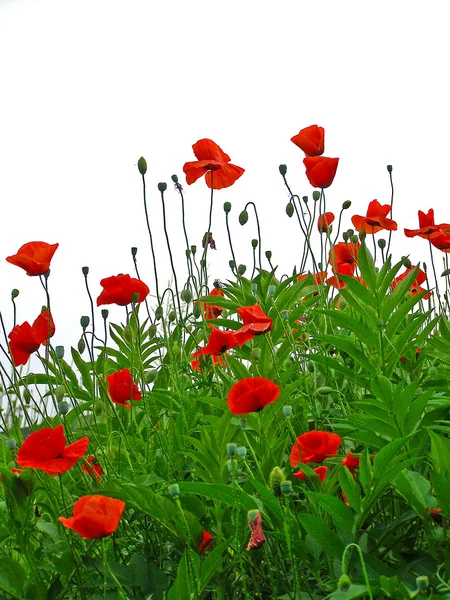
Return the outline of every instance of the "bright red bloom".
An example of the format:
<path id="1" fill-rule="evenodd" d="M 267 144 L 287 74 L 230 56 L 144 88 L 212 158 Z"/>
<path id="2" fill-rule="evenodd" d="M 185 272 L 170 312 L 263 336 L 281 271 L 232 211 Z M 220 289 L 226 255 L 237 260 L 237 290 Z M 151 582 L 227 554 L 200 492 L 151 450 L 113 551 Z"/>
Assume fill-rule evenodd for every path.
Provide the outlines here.
<path id="1" fill-rule="evenodd" d="M 240 333 L 248 331 L 258 335 L 266 333 L 271 330 L 272 326 L 273 320 L 266 315 L 261 309 L 257 302 L 255 305 L 238 308 L 237 311 L 244 324 L 236 333 Z"/>
<path id="2" fill-rule="evenodd" d="M 355 479 L 356 475 L 355 471 L 358 466 L 359 468 L 360 460 L 357 456 L 356 456 L 351 453 L 353 452 L 348 452 L 345 458 L 341 461 L 342 465 L 346 467 L 350 472 Z"/>
<path id="3" fill-rule="evenodd" d="M 324 466 L 320 466 L 316 468 L 315 467 L 314 471 L 319 478 L 321 483 L 325 480 L 327 471 L 328 471 L 328 467 Z M 301 480 L 307 480 L 308 478 L 306 474 L 301 470 L 296 473 L 293 473 L 293 476 Z"/>
<path id="4" fill-rule="evenodd" d="M 290 456 L 290 464 L 294 467 L 301 463 L 305 464 L 309 462 L 319 463 L 327 458 L 335 456 L 342 440 L 337 434 L 323 431 L 313 430 L 299 436 L 293 446 Z"/>
<path id="5" fill-rule="evenodd" d="M 29 276 L 43 275 L 49 270 L 51 260 L 59 244 L 49 244 L 45 242 L 30 242 L 25 244 L 18 250 L 17 254 L 7 257 L 6 260 L 10 263 L 24 269 Z"/>
<path id="6" fill-rule="evenodd" d="M 312 275 L 313 279 L 313 285 L 319 285 L 324 283 L 327 276 L 327 272 L 325 271 L 320 271 L 322 272 L 312 274 L 310 273 L 303 274 L 298 276 L 297 279 L 298 281 L 302 281 L 310 275 Z"/>
<path id="7" fill-rule="evenodd" d="M 387 215 L 392 209 L 391 205 L 381 205 L 377 200 L 373 200 L 369 204 L 366 215 L 366 217 L 356 215 L 351 218 L 352 222 L 356 230 L 359 232 L 363 231 L 369 234 L 374 234 L 382 230 L 386 230 L 393 231 L 397 230 L 397 223 L 391 219 L 387 218 Z"/>
<path id="8" fill-rule="evenodd" d="M 206 320 L 214 319 L 219 317 L 223 310 L 223 308 L 218 306 L 213 305 L 208 303 L 202 303 L 205 321 Z M 217 296 L 224 297 L 224 293 L 222 287 L 215 287 L 210 291 L 210 296 Z"/>
<path id="9" fill-rule="evenodd" d="M 50 313 L 46 308 L 38 317 L 34 322 L 32 326 L 26 321 L 21 325 L 16 325 L 7 337 L 10 339 L 9 346 L 13 361 L 15 366 L 25 365 L 28 361 L 32 353 L 38 350 L 41 344 L 46 345 L 48 339 L 54 335 L 55 331 L 55 326 Z"/>
<path id="10" fill-rule="evenodd" d="M 306 175 L 311 185 L 316 188 L 327 188 L 332 184 L 338 167 L 339 158 L 331 158 L 319 156 L 310 157 L 306 156 L 303 162 L 306 168 Z"/>
<path id="11" fill-rule="evenodd" d="M 206 355 L 200 355 L 200 358 L 194 358 L 191 362 L 191 366 L 194 371 L 200 372 L 202 371 L 202 367 L 206 366 Z M 226 367 L 226 362 L 222 355 L 210 355 L 214 365 L 217 366 Z"/>
<path id="12" fill-rule="evenodd" d="M 137 401 L 142 399 L 142 395 L 132 378 L 130 371 L 126 368 L 107 376 L 108 390 L 111 400 L 115 403 L 130 409 L 131 407 L 128 401 L 133 400 Z"/>
<path id="13" fill-rule="evenodd" d="M 230 163 L 230 157 L 221 150 L 221 148 L 210 139 L 201 139 L 192 146 L 194 153 L 198 160 L 185 163 L 183 170 L 186 175 L 186 181 L 189 185 L 193 183 L 202 176 L 206 175 L 205 179 L 209 188 L 220 189 L 230 187 L 244 173 L 244 169 Z"/>
<path id="14" fill-rule="evenodd" d="M 280 393 L 280 387 L 271 380 L 263 377 L 254 377 L 241 380 L 232 386 L 228 394 L 227 400 L 227 404 L 232 414 L 247 414 L 260 411 L 268 404 L 275 402 Z"/>
<path id="15" fill-rule="evenodd" d="M 319 216 L 317 225 L 319 233 L 326 233 L 327 229 L 332 223 L 335 219 L 334 213 L 330 212 L 326 212 Z"/>
<path id="16" fill-rule="evenodd" d="M 89 466 L 82 464 L 82 469 L 85 473 L 89 474 L 96 482 L 99 482 L 104 473 L 98 461 L 95 456 L 90 456 L 85 459 L 89 464 Z"/>
<path id="17" fill-rule="evenodd" d="M 59 520 L 65 527 L 73 530 L 86 539 L 93 539 L 105 537 L 113 533 L 117 528 L 126 503 L 120 500 L 100 495 L 88 495 L 80 498 L 74 505 L 74 516 L 69 518 L 59 517 Z"/>
<path id="18" fill-rule="evenodd" d="M 209 550 L 211 547 L 213 543 L 214 539 L 212 535 L 208 532 L 205 530 L 203 530 L 202 539 L 199 546 L 199 552 L 202 553 Z"/>
<path id="19" fill-rule="evenodd" d="M 450 224 L 446 223 L 436 225 L 434 221 L 434 210 L 430 208 L 427 214 L 419 210 L 418 212 L 419 222 L 419 229 L 415 230 L 404 229 L 404 232 L 407 237 L 412 237 L 419 236 L 425 239 L 428 239 L 430 235 L 436 233 L 440 233 L 444 230 L 450 229 Z"/>
<path id="20" fill-rule="evenodd" d="M 111 276 L 100 281 L 100 285 L 104 288 L 97 300 L 97 306 L 109 304 L 116 304 L 123 306 L 130 304 L 133 300 L 133 294 L 139 294 L 137 302 L 140 303 L 145 300 L 149 292 L 149 288 L 145 283 L 138 279 L 129 277 L 131 276 L 127 274 L 125 275 Z"/>
<path id="21" fill-rule="evenodd" d="M 433 246 L 446 253 L 450 252 L 450 233 L 448 232 L 439 231 L 432 233 L 429 237 L 430 241 Z"/>
<path id="22" fill-rule="evenodd" d="M 237 332 L 229 331 L 223 331 L 216 328 L 211 324 L 211 331 L 212 329 L 208 343 L 202 348 L 194 353 L 191 358 L 194 358 L 202 354 L 215 355 L 219 355 L 237 346 L 242 346 L 247 341 L 253 338 L 254 334 L 250 332 L 245 332 L 238 334 Z"/>
<path id="23" fill-rule="evenodd" d="M 16 462 L 23 468 L 28 468 L 39 469 L 50 475 L 62 474 L 72 468 L 75 464 L 86 452 L 89 441 L 87 437 L 81 438 L 67 447 L 63 424 L 53 428 L 43 428 L 31 434 L 25 439 L 18 452 Z"/>
<path id="24" fill-rule="evenodd" d="M 305 155 L 312 157 L 322 155 L 324 151 L 324 134 L 325 136 L 324 128 L 316 125 L 312 125 L 301 130 L 298 134 L 291 138 L 292 142 L 304 151 Z"/>
<path id="25" fill-rule="evenodd" d="M 341 263 L 332 271 L 336 274 L 326 280 L 327 284 L 339 289 L 343 288 L 345 285 L 344 281 L 338 275 L 345 275 L 353 277 L 356 265 L 353 263 Z"/>
<path id="26" fill-rule="evenodd" d="M 339 271 L 339 265 L 348 264 L 355 268 L 357 263 L 358 253 L 360 247 L 360 243 L 355 244 L 348 242 L 340 242 L 332 247 L 329 252 L 329 264 L 332 265 L 333 270 L 337 270 L 342 273 L 342 271 Z"/>
<path id="27" fill-rule="evenodd" d="M 417 276 L 415 280 L 411 286 L 409 290 L 413 296 L 421 292 L 429 291 L 424 288 L 420 285 L 426 281 L 426 273 L 419 268 Z M 395 289 L 398 284 L 416 267 L 411 265 L 411 268 L 406 268 L 405 272 L 395 278 L 392 283 L 392 287 Z M 428 292 L 423 298 L 426 300 L 431 297 L 431 292 Z"/>

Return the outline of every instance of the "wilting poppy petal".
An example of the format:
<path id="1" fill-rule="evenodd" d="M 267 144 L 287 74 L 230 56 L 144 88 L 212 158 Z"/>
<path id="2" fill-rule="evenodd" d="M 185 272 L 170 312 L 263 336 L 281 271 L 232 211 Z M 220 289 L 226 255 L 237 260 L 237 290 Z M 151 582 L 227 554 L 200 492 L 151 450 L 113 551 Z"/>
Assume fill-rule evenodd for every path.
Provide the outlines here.
<path id="1" fill-rule="evenodd" d="M 42 275 L 49 270 L 51 260 L 59 245 L 58 243 L 54 244 L 49 244 L 45 242 L 29 242 L 22 246 L 15 255 L 7 257 L 6 260 L 10 263 L 24 269 L 29 276 L 35 276 Z"/>
<path id="2" fill-rule="evenodd" d="M 339 158 L 330 158 L 321 156 L 307 157 L 303 161 L 306 168 L 306 175 L 311 185 L 316 188 L 328 188 L 332 183 L 336 174 Z"/>
<path id="3" fill-rule="evenodd" d="M 261 377 L 254 377 L 241 380 L 232 386 L 228 394 L 227 400 L 227 404 L 232 414 L 248 414 L 252 412 L 258 412 L 268 404 L 275 402 L 280 393 L 280 388 L 272 380 Z"/>
<path id="4" fill-rule="evenodd" d="M 262 518 L 260 512 L 255 509 L 248 511 L 248 524 L 250 528 L 251 532 L 251 536 L 247 547 L 247 551 L 261 547 L 264 543 L 266 539 L 262 527 Z"/>
<path id="5" fill-rule="evenodd" d="M 208 343 L 202 348 L 194 353 L 191 358 L 194 358 L 202 354 L 217 355 L 222 354 L 226 351 L 239 345 L 242 345 L 235 335 L 234 331 L 222 331 L 211 325 L 211 334 Z"/>
<path id="6" fill-rule="evenodd" d="M 298 134 L 291 138 L 291 141 L 301 149 L 308 156 L 312 157 L 322 155 L 324 151 L 324 128 L 316 125 L 312 125 L 301 130 Z"/>
<path id="7" fill-rule="evenodd" d="M 137 401 L 142 399 L 142 395 L 132 378 L 130 371 L 127 369 L 123 369 L 107 376 L 108 387 L 108 391 L 112 401 L 115 403 L 130 409 L 131 407 L 128 401 L 133 400 Z"/>
<path id="8" fill-rule="evenodd" d="M 94 496 L 84 496 L 77 501 L 74 506 L 74 516 L 69 518 L 59 517 L 59 520 L 65 527 L 73 530 L 86 539 L 92 539 L 101 538 L 111 534 L 117 529 L 121 516 L 125 507 L 125 502 L 120 500 L 98 495 Z"/>
<path id="9" fill-rule="evenodd" d="M 52 318 L 51 312 L 47 309 L 41 312 L 41 313 L 34 322 L 32 327 L 34 338 L 35 336 L 36 341 L 45 345 L 46 345 L 48 339 L 54 335 L 55 331 L 55 325 Z"/>
<path id="10" fill-rule="evenodd" d="M 327 458 L 335 456 L 342 440 L 337 434 L 323 431 L 313 430 L 299 436 L 293 446 L 290 456 L 290 464 L 294 467 L 301 463 L 305 464 L 311 462 L 319 463 Z"/>
<path id="11" fill-rule="evenodd" d="M 111 276 L 100 281 L 100 285 L 104 288 L 97 300 L 97 306 L 112 304 L 116 304 L 123 306 L 130 304 L 133 300 L 133 294 L 138 294 L 138 303 L 143 302 L 149 293 L 149 289 L 147 285 L 139 279 L 132 278 L 127 274 L 125 275 Z"/>

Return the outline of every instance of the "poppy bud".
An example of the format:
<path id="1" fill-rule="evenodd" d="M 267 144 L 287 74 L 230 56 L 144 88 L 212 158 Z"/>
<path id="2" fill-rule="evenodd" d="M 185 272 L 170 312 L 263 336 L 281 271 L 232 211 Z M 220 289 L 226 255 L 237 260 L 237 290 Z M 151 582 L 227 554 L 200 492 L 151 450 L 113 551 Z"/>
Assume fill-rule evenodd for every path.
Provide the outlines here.
<path id="1" fill-rule="evenodd" d="M 63 346 L 60 345 L 55 347 L 55 354 L 57 358 L 57 359 L 62 360 L 64 357 L 64 346 Z"/>
<path id="2" fill-rule="evenodd" d="M 227 449 L 228 456 L 233 456 L 236 454 L 237 450 L 237 445 L 234 443 L 228 443 L 226 447 Z"/>
<path id="3" fill-rule="evenodd" d="M 347 242 L 350 236 L 349 236 L 348 232 L 343 232 L 343 238 L 344 242 Z"/>
<path id="4" fill-rule="evenodd" d="M 58 403 L 63 401 L 65 394 L 65 390 L 64 386 L 60 385 L 61 386 L 57 386 L 54 391 L 55 398 L 57 399 Z"/>
<path id="5" fill-rule="evenodd" d="M 102 317 L 105 321 L 107 319 L 109 314 L 109 310 L 107 309 L 102 309 L 101 312 Z"/>
<path id="6" fill-rule="evenodd" d="M 386 247 L 386 243 L 385 239 L 382 238 L 378 240 L 378 245 L 380 249 L 384 249 Z"/>
<path id="7" fill-rule="evenodd" d="M 293 216 L 294 212 L 294 207 L 293 203 L 289 202 L 286 207 L 286 213 L 290 218 Z"/>
<path id="8" fill-rule="evenodd" d="M 292 413 L 292 408 L 290 405 L 286 405 L 282 407 L 283 414 L 287 419 L 291 417 Z"/>
<path id="9" fill-rule="evenodd" d="M 246 447 L 242 446 L 241 446 L 237 448 L 237 453 L 241 458 L 245 458 L 247 453 Z"/>
<path id="10" fill-rule="evenodd" d="M 14 438 L 9 438 L 11 439 L 6 440 L 6 444 L 7 448 L 11 451 L 13 451 L 15 450 L 17 446 L 16 441 Z"/>
<path id="11" fill-rule="evenodd" d="M 245 418 L 241 418 L 240 421 L 240 425 L 241 429 L 245 430 L 247 426 L 247 422 Z"/>
<path id="12" fill-rule="evenodd" d="M 245 225 L 247 223 L 248 219 L 248 212 L 244 209 L 239 215 L 239 222 L 241 226 Z"/>
<path id="13" fill-rule="evenodd" d="M 350 208 L 351 204 L 351 201 L 350 200 L 346 200 L 342 205 L 342 209 L 346 210 L 346 209 Z"/>
<path id="14" fill-rule="evenodd" d="M 167 189 L 167 183 L 163 182 L 159 182 L 161 183 L 158 183 L 158 190 L 162 193 L 166 191 Z"/>
<path id="15" fill-rule="evenodd" d="M 320 192 L 316 190 L 315 190 L 312 195 L 314 201 L 317 202 L 320 198 Z"/>
<path id="16" fill-rule="evenodd" d="M 200 317 L 201 315 L 201 311 L 200 307 L 196 304 L 194 304 L 193 311 L 193 315 L 196 319 Z"/>
<path id="17" fill-rule="evenodd" d="M 169 312 L 168 317 L 169 322 L 174 322 L 176 320 L 177 314 L 175 310 Z"/>
<path id="18" fill-rule="evenodd" d="M 66 402 L 62 402 L 58 403 L 58 413 L 64 416 L 68 413 L 69 409 L 69 404 Z"/>
<path id="19" fill-rule="evenodd" d="M 251 290 L 253 294 L 256 294 L 257 290 L 257 285 L 256 283 L 252 283 L 251 286 Z"/>
<path id="20" fill-rule="evenodd" d="M 19 293 L 19 290 L 17 289 L 13 289 L 11 292 L 11 296 L 12 300 L 13 300 L 18 297 Z"/>
<path id="21" fill-rule="evenodd" d="M 155 318 L 159 320 L 160 319 L 163 317 L 163 309 L 161 305 L 160 305 L 156 307 L 155 312 Z"/>
<path id="22" fill-rule="evenodd" d="M 251 357 L 252 355 L 252 361 L 254 362 L 258 362 L 261 356 L 261 349 L 259 348 L 254 348 L 253 347 Z"/>
<path id="23" fill-rule="evenodd" d="M 392 173 L 393 168 L 392 165 L 387 165 L 387 169 L 389 173 Z"/>
<path id="24" fill-rule="evenodd" d="M 77 347 L 78 347 L 78 351 L 81 355 L 83 353 L 86 347 L 85 341 L 83 337 L 81 337 L 79 341 Z"/>
<path id="25" fill-rule="evenodd" d="M 280 166 L 279 164 L 279 171 L 282 176 L 285 176 L 287 172 L 287 166 L 285 164 L 281 164 Z"/>
<path id="26" fill-rule="evenodd" d="M 234 473 L 237 469 L 237 461 L 234 459 L 229 459 L 227 462 L 227 467 L 230 473 Z"/>
<path id="27" fill-rule="evenodd" d="M 281 316 L 284 320 L 288 320 L 289 318 L 289 311 L 287 310 L 282 310 L 281 312 Z"/>
<path id="28" fill-rule="evenodd" d="M 265 255 L 268 260 L 270 260 L 272 257 L 272 251 L 269 250 L 265 252 Z"/>
<path id="29" fill-rule="evenodd" d="M 132 247 L 131 250 L 132 257 L 136 257 L 138 249 L 137 247 Z"/>
<path id="30" fill-rule="evenodd" d="M 411 261 L 406 256 L 402 256 L 403 265 L 408 269 L 410 269 L 412 265 Z"/>
<path id="31" fill-rule="evenodd" d="M 191 301 L 193 297 L 191 290 L 187 289 L 183 289 L 180 295 L 180 296 L 183 301 L 187 303 L 191 302 Z"/>
<path id="32" fill-rule="evenodd" d="M 317 389 L 317 393 L 320 395 L 325 396 L 334 392 L 334 391 L 331 387 L 327 386 L 324 386 Z"/>
<path id="33" fill-rule="evenodd" d="M 178 176 L 175 174 L 174 173 L 171 177 L 171 178 L 174 183 L 178 183 Z"/>
<path id="34" fill-rule="evenodd" d="M 147 383 L 151 383 L 156 379 L 158 372 L 156 369 L 150 369 L 145 375 L 146 384 Z"/>
<path id="35" fill-rule="evenodd" d="M 89 268 L 88 266 L 84 266 L 83 268 L 82 266 L 82 272 L 85 277 L 87 276 L 89 272 Z"/>
<path id="36" fill-rule="evenodd" d="M 240 264 L 238 267 L 238 274 L 242 276 L 245 272 L 247 267 L 245 266 L 247 265 Z"/>
<path id="37" fill-rule="evenodd" d="M 292 481 L 287 480 L 280 482 L 280 490 L 281 494 L 286 495 L 293 493 Z"/>
<path id="38" fill-rule="evenodd" d="M 145 157 L 141 157 L 138 161 L 137 165 L 138 167 L 138 169 L 141 175 L 145 175 L 147 171 L 147 164 L 145 159 L 143 158 Z"/>
<path id="39" fill-rule="evenodd" d="M 231 203 L 227 201 L 228 202 L 225 202 L 223 206 L 224 210 L 224 211 L 227 215 L 231 210 Z"/>
<path id="40" fill-rule="evenodd" d="M 353 244 L 357 244 L 358 242 L 358 236 L 356 235 L 352 235 L 350 239 Z"/>
<path id="41" fill-rule="evenodd" d="M 84 331 L 88 326 L 90 321 L 90 318 L 87 316 L 82 316 L 80 320 L 81 327 L 82 327 Z"/>
<path id="42" fill-rule="evenodd" d="M 131 296 L 131 300 L 133 304 L 134 304 L 138 303 L 140 298 L 140 294 L 137 292 L 133 292 Z"/>
<path id="43" fill-rule="evenodd" d="M 275 467 L 271 472 L 269 476 L 269 485 L 272 491 L 275 496 L 281 496 L 281 491 L 280 486 L 283 481 L 285 481 L 285 476 L 283 470 L 279 467 Z"/>
<path id="44" fill-rule="evenodd" d="M 309 199 L 308 200 L 308 196 L 303 196 L 302 199 L 305 204 L 307 204 Z"/>
<path id="45" fill-rule="evenodd" d="M 364 231 L 359 232 L 359 239 L 361 242 L 365 240 L 367 233 L 366 235 L 366 231 L 362 230 Z"/>
<path id="46" fill-rule="evenodd" d="M 416 584 L 418 589 L 423 592 L 427 590 L 429 585 L 429 581 L 427 576 L 418 576 L 416 579 Z"/>
<path id="47" fill-rule="evenodd" d="M 341 591 L 346 591 L 350 588 L 351 584 L 351 580 L 347 574 L 343 573 L 340 578 L 338 584 L 338 589 Z"/>
<path id="48" fill-rule="evenodd" d="M 307 366 L 307 368 L 310 373 L 314 373 L 315 371 L 315 367 L 313 362 L 312 361 L 308 361 Z"/>
<path id="49" fill-rule="evenodd" d="M 275 293 L 276 289 L 276 286 L 272 284 L 268 286 L 268 288 L 267 292 L 269 296 L 273 297 Z"/>
<path id="50" fill-rule="evenodd" d="M 251 244 L 253 249 L 256 249 L 258 245 L 258 240 L 256 239 L 252 239 Z"/>
<path id="51" fill-rule="evenodd" d="M 150 339 L 151 339 L 156 335 L 157 331 L 157 327 L 155 324 L 151 324 L 148 330 L 148 331 Z"/>
<path id="52" fill-rule="evenodd" d="M 444 270 L 441 274 L 442 277 L 450 275 L 450 269 L 445 269 L 447 270 Z M 444 293 L 444 297 L 446 296 Z"/>
<path id="53" fill-rule="evenodd" d="M 177 484 L 173 484 L 168 487 L 169 494 L 170 496 L 176 499 L 177 498 L 179 497 L 180 493 L 179 485 Z"/>
<path id="54" fill-rule="evenodd" d="M 236 265 L 234 260 L 230 260 L 229 263 L 229 265 L 232 270 L 235 269 Z"/>
<path id="55" fill-rule="evenodd" d="M 352 228 L 349 228 L 347 231 L 349 235 L 350 236 L 354 235 L 355 232 L 354 231 Z"/>

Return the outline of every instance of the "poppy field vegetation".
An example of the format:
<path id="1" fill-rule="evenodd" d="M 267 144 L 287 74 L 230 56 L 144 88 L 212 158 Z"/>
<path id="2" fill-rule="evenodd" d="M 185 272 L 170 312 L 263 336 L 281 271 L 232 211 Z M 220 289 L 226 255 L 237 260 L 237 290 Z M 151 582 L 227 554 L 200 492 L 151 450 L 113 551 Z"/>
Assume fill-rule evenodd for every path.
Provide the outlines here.
<path id="1" fill-rule="evenodd" d="M 257 207 L 249 202 L 236 219 L 243 228 L 249 220 L 249 205 L 257 221 L 258 239 L 252 239 L 253 271 L 237 263 L 229 227 L 232 203 L 218 205 L 222 189 L 235 185 L 245 173 L 213 140 L 203 139 L 192 145 L 196 159 L 183 165 L 187 185 L 208 185 L 210 202 L 200 246 L 189 245 L 185 222 L 185 185 L 172 175 L 186 242 L 182 275 L 177 271 L 166 226 L 167 183 L 158 184 L 174 286 L 161 290 L 153 244 L 144 157 L 138 161 L 152 261 L 153 281 L 141 281 L 136 248 L 132 248 L 129 274 L 106 273 L 100 282 L 90 280 L 88 267 L 81 268 L 92 313 L 81 316 L 81 337 L 69 350 L 54 344 L 60 324 L 50 314 L 51 282 L 59 273 L 49 267 L 59 244 L 27 240 L 17 253 L 7 257 L 15 281 L 28 274 L 44 292 L 41 315 L 18 314 L 17 289 L 12 290 L 13 326 L 8 328 L 2 318 L 0 442 L 0 599 L 278 600 L 450 598 L 450 367 L 449 280 L 450 224 L 436 224 L 433 208 L 418 212 L 418 230 L 403 230 L 407 237 L 418 236 L 432 268 L 390 254 L 391 236 L 401 236 L 394 196 L 392 166 L 388 166 L 390 202 L 368 201 L 366 214 L 347 217 L 352 202 L 346 200 L 339 208 L 329 189 L 338 173 L 339 159 L 325 157 L 325 129 L 312 124 L 290 140 L 304 153 L 305 176 L 316 189 L 301 197 L 291 190 L 285 164 L 278 168 L 289 198 L 285 216 L 298 222 L 300 250 L 291 274 L 279 274 L 271 251 L 263 251 Z M 226 228 L 229 241 L 229 279 L 212 280 L 208 258 L 216 246 L 210 229 Z M 123 323 L 111 322 L 107 305 L 122 306 Z M 444 272 L 437 272 L 437 256 L 444 260 Z"/>

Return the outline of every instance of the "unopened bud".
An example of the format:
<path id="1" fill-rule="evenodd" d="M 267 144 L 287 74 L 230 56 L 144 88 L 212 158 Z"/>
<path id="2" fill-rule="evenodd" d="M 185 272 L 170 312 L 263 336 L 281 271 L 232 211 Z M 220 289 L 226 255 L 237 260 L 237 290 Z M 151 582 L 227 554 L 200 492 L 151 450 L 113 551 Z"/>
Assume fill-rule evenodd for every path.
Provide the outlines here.
<path id="1" fill-rule="evenodd" d="M 241 418 L 240 421 L 240 425 L 241 429 L 245 430 L 247 426 L 247 422 L 246 418 Z"/>
<path id="2" fill-rule="evenodd" d="M 138 249 L 137 247 L 132 247 L 131 249 L 131 253 L 132 257 L 136 257 Z"/>
<path id="3" fill-rule="evenodd" d="M 247 267 L 243 264 L 240 264 L 238 267 L 238 274 L 242 276 L 245 272 Z"/>
<path id="4" fill-rule="evenodd" d="M 234 260 L 230 260 L 229 263 L 230 268 L 233 270 L 235 269 L 236 265 L 235 261 Z"/>
<path id="5" fill-rule="evenodd" d="M 104 320 L 106 320 L 108 318 L 109 314 L 109 310 L 107 309 L 102 309 L 101 311 L 101 315 Z"/>
<path id="6" fill-rule="evenodd" d="M 280 166 L 279 164 L 279 171 L 282 176 L 285 176 L 287 172 L 287 166 L 285 164 L 281 164 Z"/>
<path id="7" fill-rule="evenodd" d="M 158 320 L 162 318 L 163 316 L 163 309 L 161 305 L 160 305 L 156 307 L 155 312 L 155 318 Z"/>
<path id="8" fill-rule="evenodd" d="M 351 201 L 349 200 L 347 200 L 343 202 L 342 207 L 343 210 L 347 210 L 351 205 Z"/>
<path id="9" fill-rule="evenodd" d="M 365 240 L 367 233 L 366 235 L 366 231 L 362 230 L 364 231 L 359 232 L 359 239 L 361 242 Z"/>
<path id="10" fill-rule="evenodd" d="M 241 226 L 245 225 L 247 223 L 249 216 L 248 217 L 248 212 L 244 209 L 239 215 L 239 222 Z"/>
<path id="11" fill-rule="evenodd" d="M 269 250 L 265 252 L 265 255 L 268 260 L 270 260 L 272 257 L 272 252 Z"/>
<path id="12" fill-rule="evenodd" d="M 6 440 L 6 444 L 7 448 L 11 451 L 13 451 L 15 450 L 17 446 L 16 441 L 14 438 L 11 438 Z"/>
<path id="13" fill-rule="evenodd" d="M 167 189 L 167 183 L 163 182 L 159 182 L 161 183 L 158 183 L 158 190 L 162 193 L 166 191 Z"/>
<path id="14" fill-rule="evenodd" d="M 410 269 L 412 265 L 410 259 L 404 256 L 402 257 L 403 265 L 408 269 Z"/>
<path id="15" fill-rule="evenodd" d="M 20 293 L 18 289 L 13 289 L 11 292 L 11 296 L 12 300 L 13 300 L 18 297 L 19 293 Z"/>
<path id="16" fill-rule="evenodd" d="M 175 310 L 173 310 L 169 312 L 168 317 L 169 322 L 174 322 L 176 320 L 177 314 Z"/>
<path id="17" fill-rule="evenodd" d="M 191 251 L 193 255 L 195 255 L 197 250 L 197 246 L 196 245 L 192 245 L 191 247 Z"/>
<path id="18" fill-rule="evenodd" d="M 61 386 L 57 386 L 54 391 L 55 398 L 57 399 L 58 403 L 63 401 L 65 394 L 65 390 L 64 386 L 60 385 Z"/>
<path id="19" fill-rule="evenodd" d="M 392 165 L 387 165 L 387 169 L 389 173 L 392 173 L 393 168 Z"/>
<path id="20" fill-rule="evenodd" d="M 245 458 L 247 453 L 246 447 L 245 446 L 241 446 L 237 448 L 237 453 L 241 458 Z"/>
<path id="21" fill-rule="evenodd" d="M 384 320 L 380 319 L 379 318 L 376 322 L 377 327 L 380 329 L 381 329 L 385 327 L 385 323 Z"/>
<path id="22" fill-rule="evenodd" d="M 427 590 L 429 586 L 429 580 L 427 576 L 418 576 L 416 579 L 416 584 L 418 589 L 423 592 Z"/>
<path id="23" fill-rule="evenodd" d="M 178 484 L 173 484 L 168 487 L 169 494 L 170 496 L 176 499 L 177 498 L 179 497 L 180 493 L 180 489 Z"/>
<path id="24" fill-rule="evenodd" d="M 85 341 L 83 337 L 81 337 L 79 341 L 77 347 L 78 347 L 78 351 L 81 355 L 83 353 L 86 347 Z"/>
<path id="25" fill-rule="evenodd" d="M 90 318 L 87 316 L 82 316 L 80 320 L 81 327 L 82 327 L 84 331 L 88 326 L 90 321 Z"/>
<path id="26" fill-rule="evenodd" d="M 428 376 L 433 377 L 437 376 L 438 375 L 438 371 L 436 367 L 435 366 L 431 366 L 428 370 Z"/>
<path id="27" fill-rule="evenodd" d="M 69 404 L 66 402 L 62 402 L 58 403 L 58 413 L 64 416 L 68 413 L 69 409 Z"/>
<path id="28" fill-rule="evenodd" d="M 382 238 L 378 240 L 378 245 L 380 249 L 384 249 L 386 246 L 386 240 Z"/>
<path id="29" fill-rule="evenodd" d="M 202 313 L 201 308 L 197 305 L 199 304 L 194 304 L 193 309 L 193 315 L 196 319 L 200 317 Z"/>
<path id="30" fill-rule="evenodd" d="M 312 361 L 308 361 L 307 366 L 307 368 L 310 373 L 314 373 L 315 371 L 315 366 L 313 362 Z"/>
<path id="31" fill-rule="evenodd" d="M 334 392 L 334 391 L 331 387 L 327 386 L 323 386 L 317 389 L 317 393 L 320 395 L 325 396 Z"/>
<path id="32" fill-rule="evenodd" d="M 286 206 L 286 213 L 290 218 L 293 216 L 294 212 L 294 207 L 293 203 L 289 202 Z"/>
<path id="33" fill-rule="evenodd" d="M 191 301 L 193 297 L 191 290 L 187 289 L 183 289 L 180 295 L 180 296 L 183 301 L 187 303 L 191 302 Z"/>
<path id="34" fill-rule="evenodd" d="M 275 295 L 276 287 L 276 286 L 272 284 L 268 286 L 268 288 L 267 292 L 269 296 L 273 297 Z"/>
<path id="35" fill-rule="evenodd" d="M 153 325 L 150 325 L 148 331 L 150 339 L 151 339 L 156 336 L 157 331 L 157 327 L 155 324 L 151 324 Z"/>
<path id="36" fill-rule="evenodd" d="M 224 203 L 223 208 L 225 213 L 228 214 L 231 210 L 231 203 L 227 201 L 227 202 Z"/>
<path id="37" fill-rule="evenodd" d="M 261 354 L 261 348 L 253 348 L 251 353 L 252 359 L 253 362 L 257 362 L 260 360 Z"/>
<path id="38" fill-rule="evenodd" d="M 338 589 L 341 591 L 346 591 L 350 588 L 351 584 L 351 580 L 348 575 L 344 573 L 341 576 L 338 583 Z"/>
<path id="39" fill-rule="evenodd" d="M 143 156 L 138 160 L 137 167 L 138 165 L 138 169 L 141 175 L 145 175 L 147 171 L 147 163 Z"/>
<path id="40" fill-rule="evenodd" d="M 284 320 L 288 320 L 289 318 L 289 311 L 287 310 L 282 310 L 281 312 L 281 316 Z"/>
<path id="41" fill-rule="evenodd" d="M 175 174 L 174 173 L 171 177 L 171 178 L 174 183 L 178 183 L 179 180 L 177 175 Z"/>
<path id="42" fill-rule="evenodd" d="M 269 476 L 269 486 L 275 496 L 281 496 L 281 491 L 280 486 L 283 481 L 285 481 L 285 475 L 283 471 L 280 467 L 274 467 Z"/>
<path id="43" fill-rule="evenodd" d="M 358 242 L 358 236 L 356 235 L 352 235 L 351 237 L 351 241 L 353 244 L 357 244 Z"/>

